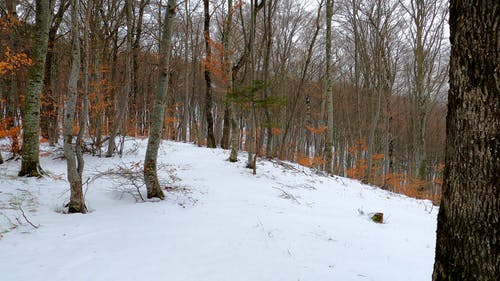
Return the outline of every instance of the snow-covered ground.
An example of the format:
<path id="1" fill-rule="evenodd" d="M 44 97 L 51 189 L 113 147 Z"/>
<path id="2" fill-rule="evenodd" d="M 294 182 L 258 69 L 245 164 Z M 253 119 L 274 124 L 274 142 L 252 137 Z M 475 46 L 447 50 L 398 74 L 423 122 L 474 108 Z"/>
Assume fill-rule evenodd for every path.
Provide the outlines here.
<path id="1" fill-rule="evenodd" d="M 121 166 L 136 169 L 143 159 L 146 140 L 129 140 L 124 158 L 100 158 L 87 156 L 84 177 L 93 179 L 86 185 L 86 201 L 91 213 L 67 215 L 61 212 L 70 195 L 65 173 L 65 160 L 55 159 L 62 151 L 54 151 L 41 159 L 42 167 L 52 175 L 41 179 L 15 177 L 21 161 L 10 161 L 0 166 L 0 237 L 0 281 L 77 280 L 93 281 L 106 280 L 231 281 L 242 280 L 255 281 L 278 280 L 288 281 L 365 280 L 395 281 L 430 280 L 433 266 L 436 219 L 437 210 L 427 201 L 421 201 L 390 193 L 344 178 L 324 177 L 298 165 L 258 160 L 257 176 L 247 169 L 243 160 L 233 165 L 227 161 L 229 151 L 199 148 L 190 144 L 163 142 L 159 155 L 160 177 L 168 188 L 166 200 L 159 202 L 136 202 L 137 194 L 134 187 L 122 183 L 119 179 L 96 175 Z M 370 214 L 383 211 L 385 224 L 376 224 L 370 220 Z"/>

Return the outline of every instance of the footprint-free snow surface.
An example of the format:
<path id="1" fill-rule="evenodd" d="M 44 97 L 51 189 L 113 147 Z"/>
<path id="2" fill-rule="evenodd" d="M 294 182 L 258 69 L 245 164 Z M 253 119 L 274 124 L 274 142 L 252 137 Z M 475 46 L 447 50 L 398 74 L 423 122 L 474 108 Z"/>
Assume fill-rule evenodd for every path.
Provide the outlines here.
<path id="1" fill-rule="evenodd" d="M 200 148 L 186 143 L 162 142 L 159 155 L 159 176 L 166 193 L 166 201 L 141 202 L 135 187 L 121 176 L 139 177 L 146 144 L 146 140 L 126 140 L 125 156 L 112 158 L 85 157 L 85 198 L 90 212 L 86 214 L 62 214 L 70 194 L 66 178 L 66 162 L 60 158 L 62 151 L 42 146 L 42 166 L 51 175 L 41 179 L 16 177 L 21 161 L 10 161 L 0 167 L 0 281 L 80 280 L 89 281 L 137 280 L 200 281 L 255 281 L 278 280 L 288 281 L 371 280 L 390 281 L 430 280 L 433 266 L 436 219 L 437 210 L 427 201 L 421 201 L 390 193 L 341 177 L 325 177 L 299 165 L 262 160 L 257 162 L 257 175 L 246 169 L 243 153 L 238 163 L 228 163 L 228 150 Z M 384 212 L 384 224 L 373 223 L 369 216 L 376 212 Z M 126 175 L 129 170 L 137 172 Z"/>

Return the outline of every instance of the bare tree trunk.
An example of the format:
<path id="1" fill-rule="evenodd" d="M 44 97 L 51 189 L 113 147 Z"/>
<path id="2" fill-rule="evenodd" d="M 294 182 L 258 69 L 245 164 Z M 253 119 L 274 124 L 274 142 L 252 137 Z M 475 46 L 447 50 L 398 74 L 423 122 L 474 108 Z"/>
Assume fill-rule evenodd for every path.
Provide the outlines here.
<path id="1" fill-rule="evenodd" d="M 24 105 L 23 128 L 22 165 L 18 176 L 33 176 L 37 177 L 42 176 L 43 172 L 39 163 L 39 141 L 40 119 L 40 108 L 41 104 L 40 99 L 41 93 L 43 86 L 45 62 L 47 52 L 48 36 L 50 20 L 50 15 L 49 0 L 40 0 L 36 2 L 36 16 L 35 33 L 32 56 L 33 64 L 29 70 L 28 77 L 27 90 Z"/>
<path id="2" fill-rule="evenodd" d="M 249 45 L 248 43 L 250 58 L 250 84 L 251 98 L 253 102 L 255 93 L 254 89 L 255 75 L 255 50 L 254 52 L 255 36 L 256 14 L 257 0 L 250 0 L 250 16 L 249 39 Z M 247 163 L 246 167 L 255 171 L 254 160 L 254 149 L 257 149 L 255 145 L 255 134 L 256 130 L 255 115 L 255 104 L 252 102 L 250 106 L 249 113 L 246 124 L 249 130 L 246 141 L 248 143 L 248 147 L 247 152 L 248 152 Z"/>
<path id="3" fill-rule="evenodd" d="M 67 175 L 71 190 L 70 201 L 68 205 L 68 213 L 86 213 L 87 210 L 84 201 L 82 189 L 82 176 L 81 172 L 83 169 L 83 161 L 80 154 L 78 164 L 75 155 L 75 151 L 73 147 L 73 124 L 78 96 L 78 88 L 77 90 L 80 67 L 80 54 L 79 31 L 78 15 L 79 5 L 79 0 L 71 0 L 72 22 L 71 28 L 72 36 L 72 62 L 69 82 L 68 85 L 68 93 L 64 123 L 64 154 L 67 161 Z M 77 146 L 81 145 L 77 140 Z M 76 148 L 77 151 L 82 148 Z"/>
<path id="4" fill-rule="evenodd" d="M 332 157 L 334 121 L 333 120 L 334 116 L 333 113 L 333 83 L 332 60 L 332 50 L 331 39 L 332 28 L 333 4 L 333 0 L 326 0 L 326 45 L 325 49 L 326 57 L 326 87 L 327 109 L 327 130 L 325 148 L 326 151 L 325 156 L 325 160 L 326 170 L 328 174 L 332 174 L 333 170 L 333 157 Z"/>
<path id="5" fill-rule="evenodd" d="M 185 0 L 184 5 L 186 16 L 185 22 L 184 55 L 185 71 L 184 75 L 185 77 L 183 109 L 183 117 L 181 121 L 182 123 L 182 140 L 186 141 L 190 140 L 188 132 L 190 116 L 189 105 L 189 98 L 190 90 L 191 86 L 189 82 L 190 74 L 189 51 L 189 45 L 190 33 L 192 32 L 191 28 L 191 22 L 189 8 L 189 0 Z"/>
<path id="6" fill-rule="evenodd" d="M 264 99 L 268 98 L 270 94 L 270 62 L 272 43 L 272 22 L 273 8 L 272 10 L 273 0 L 267 0 L 265 3 L 266 6 L 264 12 L 265 47 L 264 62 L 263 70 L 264 94 Z M 272 150 L 272 144 L 273 136 L 272 131 L 271 116 L 269 108 L 267 106 L 264 108 L 265 112 L 266 136 L 265 155 L 267 158 L 271 158 Z"/>
<path id="7" fill-rule="evenodd" d="M 205 113 L 207 124 L 207 147 L 211 148 L 215 148 L 216 144 L 214 134 L 213 120 L 212 109 L 212 85 L 210 72 L 207 64 L 212 64 L 212 55 L 211 48 L 210 44 L 212 44 L 210 36 L 210 19 L 209 0 L 203 0 L 204 6 L 204 33 L 206 53 L 204 76 L 205 76 L 206 87 L 205 98 Z"/>
<path id="8" fill-rule="evenodd" d="M 451 0 L 450 5 L 450 37 L 451 45 L 450 76 L 450 88 L 448 96 L 447 134 L 446 147 L 446 164 L 442 198 L 438 218 L 437 237 L 433 281 L 464 281 L 468 280 L 485 281 L 497 280 L 500 275 L 500 172 L 500 53 L 498 48 L 500 44 L 500 3 L 495 0 L 479 1 Z"/>
<path id="9" fill-rule="evenodd" d="M 227 16 L 223 31 L 223 62 L 224 66 L 226 83 L 227 83 L 226 90 L 226 99 L 224 105 L 223 132 L 221 142 L 221 148 L 226 149 L 231 148 L 232 124 L 233 116 L 232 109 L 232 105 L 229 100 L 229 96 L 232 91 L 233 82 L 232 75 L 232 65 L 231 61 L 232 57 L 230 53 L 230 44 L 232 28 L 232 22 L 233 4 L 232 0 L 227 0 Z M 231 158 L 232 154 L 231 154 L 230 159 L 231 163 L 237 161 Z"/>
<path id="10" fill-rule="evenodd" d="M 138 108 L 139 106 L 137 101 L 139 100 L 141 95 L 139 87 L 139 79 L 140 75 L 139 71 L 139 56 L 141 52 L 141 44 L 143 25 L 144 12 L 146 7 L 150 1 L 148 0 L 141 0 L 139 4 L 139 10 L 138 15 L 135 21 L 135 35 L 134 41 L 132 45 L 132 86 L 131 95 L 136 99 L 134 111 L 129 113 L 131 115 L 133 114 L 135 122 L 136 129 L 135 131 L 142 135 L 143 134 L 142 130 L 144 127 L 141 122 L 138 121 L 142 118 L 140 112 L 143 108 Z"/>
<path id="11" fill-rule="evenodd" d="M 114 121 L 112 130 L 110 135 L 108 149 L 105 157 L 111 157 L 115 151 L 116 147 L 115 139 L 122 124 L 126 124 L 125 120 L 126 118 L 129 97 L 131 90 L 132 76 L 131 78 L 132 50 L 132 45 L 133 37 L 132 30 L 133 32 L 132 15 L 132 0 L 127 0 L 125 6 L 125 10 L 127 26 L 126 45 L 125 77 L 124 86 L 123 90 L 122 95 L 118 102 L 118 112 L 117 117 Z M 127 133 L 122 130 L 122 134 Z"/>
<path id="12" fill-rule="evenodd" d="M 226 96 L 233 91 L 233 86 L 232 57 L 230 47 L 233 17 L 234 9 L 232 0 L 227 0 L 228 8 L 228 14 L 226 22 L 225 30 L 224 43 L 224 62 L 225 66 L 227 83 Z M 231 150 L 229 160 L 231 162 L 237 162 L 239 143 L 239 130 L 234 114 L 234 105 L 229 103 L 228 108 L 228 113 L 230 125 L 230 144 Z"/>
<path id="13" fill-rule="evenodd" d="M 58 110 L 57 106 L 59 101 L 59 95 L 54 92 L 53 80 L 54 80 L 53 68 L 54 64 L 54 52 L 57 35 L 57 33 L 62 22 L 64 14 L 69 6 L 69 2 L 67 0 L 59 1 L 59 7 L 56 13 L 52 19 L 52 23 L 49 28 L 48 45 L 45 63 L 44 88 L 42 95 L 42 100 L 41 131 L 42 136 L 48 140 L 51 146 L 57 143 L 59 137 L 58 132 L 58 126 L 57 122 Z"/>
<path id="14" fill-rule="evenodd" d="M 151 125 L 144 165 L 144 176 L 147 189 L 147 198 L 151 198 L 156 197 L 162 199 L 164 198 L 164 194 L 160 186 L 157 175 L 157 160 L 158 150 L 161 139 L 164 117 L 165 104 L 169 82 L 171 41 L 172 33 L 172 28 L 176 7 L 176 0 L 169 0 L 168 2 L 162 29 L 162 34 L 160 44 L 160 52 L 161 56 L 159 77 L 158 82 L 158 88 L 153 105 L 154 106 L 151 118 Z"/>

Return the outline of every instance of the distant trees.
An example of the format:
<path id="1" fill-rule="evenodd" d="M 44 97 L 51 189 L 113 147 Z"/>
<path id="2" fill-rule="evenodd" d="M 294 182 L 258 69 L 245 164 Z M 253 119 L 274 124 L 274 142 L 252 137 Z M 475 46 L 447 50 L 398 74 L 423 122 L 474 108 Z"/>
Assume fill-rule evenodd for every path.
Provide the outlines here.
<path id="1" fill-rule="evenodd" d="M 444 156 L 444 118 L 446 110 L 442 96 L 446 89 L 447 47 L 442 32 L 446 14 L 443 1 L 411 0 L 327 1 L 328 19 L 325 14 L 325 0 L 309 2 L 290 0 L 215 1 L 191 0 L 176 6 L 180 20 L 173 19 L 169 61 L 168 94 L 163 102 L 164 111 L 158 137 L 231 149 L 230 161 L 237 161 L 237 151 L 248 151 L 247 164 L 251 169 L 259 156 L 293 161 L 343 176 L 348 176 L 395 191 L 436 200 L 440 191 Z M 162 70 L 158 26 L 164 24 L 164 1 L 150 0 L 131 1 L 101 0 L 81 1 L 79 12 L 81 59 L 82 63 L 78 80 L 79 93 L 74 117 L 75 131 L 83 130 L 82 150 L 96 156 L 121 154 L 126 136 L 147 137 L 160 117 L 153 121 L 155 102 Z M 0 77 L 0 114 L 3 121 L 0 131 L 8 132 L 10 159 L 16 157 L 20 124 L 29 127 L 32 96 L 25 69 L 37 65 L 34 55 L 36 30 L 30 23 L 35 22 L 33 2 L 10 0 L 0 11 L 3 18 L 16 22 L 12 33 L 1 32 L 0 41 L 15 54 L 27 53 L 33 62 Z M 52 4 L 43 84 L 39 126 L 33 130 L 36 141 L 56 144 L 64 127 L 70 71 L 64 71 L 72 62 L 71 14 L 68 10 L 70 0 L 61 0 Z M 25 148 L 27 154 L 30 150 L 30 131 L 28 127 Z M 88 95 L 88 111 L 84 110 L 84 92 Z M 26 165 L 33 154 L 22 156 Z M 5 61 L 7 55 L 2 51 L 0 61 Z M 329 22 L 334 26 L 327 31 Z"/>
<path id="2" fill-rule="evenodd" d="M 500 54 L 498 47 L 500 43 L 500 4 L 496 0 L 482 1 L 471 1 L 451 0 L 450 5 L 450 39 L 451 43 L 450 86 L 448 97 L 448 105 L 445 173 L 442 198 L 438 218 L 436 250 L 433 281 L 463 281 L 467 280 L 488 281 L 497 280 L 500 275 L 500 141 Z"/>

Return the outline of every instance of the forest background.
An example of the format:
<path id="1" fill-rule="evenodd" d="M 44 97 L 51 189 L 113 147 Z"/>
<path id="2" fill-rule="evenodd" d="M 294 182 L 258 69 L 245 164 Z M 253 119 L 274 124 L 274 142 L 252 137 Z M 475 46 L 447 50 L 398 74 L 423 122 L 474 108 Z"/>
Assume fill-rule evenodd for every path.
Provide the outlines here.
<path id="1" fill-rule="evenodd" d="M 196 143 L 201 146 L 229 148 L 248 151 L 248 166 L 254 169 L 256 156 L 294 161 L 326 172 L 357 179 L 397 192 L 438 202 L 444 165 L 446 100 L 449 52 L 447 33 L 447 2 L 426 0 L 380 0 L 298 1 L 286 0 L 216 1 L 186 1 L 177 2 L 173 18 L 168 73 L 168 92 L 165 104 L 162 138 Z M 160 27 L 166 12 L 166 1 L 148 0 L 88 0 L 72 6 L 69 0 L 46 1 L 49 9 L 48 19 L 47 50 L 43 53 L 44 63 L 40 101 L 39 130 L 42 142 L 59 143 L 66 121 L 75 46 L 80 50 L 75 117 L 71 125 L 73 135 L 83 134 L 82 151 L 99 156 L 122 155 L 125 136 L 148 137 L 161 68 L 159 42 L 162 35 Z M 35 3 L 31 1 L 3 0 L 0 6 L 0 138 L 9 138 L 9 144 L 2 147 L 0 161 L 20 158 L 23 128 L 28 105 L 25 98 L 34 90 L 29 82 L 30 72 L 37 64 L 38 44 Z M 330 13 L 330 26 L 326 23 Z"/>

